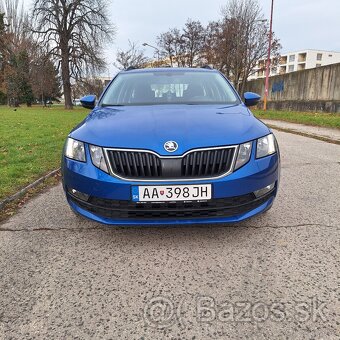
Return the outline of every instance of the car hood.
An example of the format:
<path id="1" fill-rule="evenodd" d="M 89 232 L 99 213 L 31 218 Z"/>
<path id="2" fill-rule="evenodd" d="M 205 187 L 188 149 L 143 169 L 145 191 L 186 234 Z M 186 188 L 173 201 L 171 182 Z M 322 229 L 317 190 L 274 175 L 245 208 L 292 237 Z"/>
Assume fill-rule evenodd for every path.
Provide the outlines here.
<path id="1" fill-rule="evenodd" d="M 96 107 L 84 121 L 71 132 L 70 137 L 92 144 L 107 147 L 146 149 L 152 150 L 161 155 L 170 155 L 163 147 L 166 141 L 176 141 L 179 149 L 171 155 L 180 155 L 188 150 L 196 148 L 230 145 L 238 144 L 258 138 L 269 133 L 269 129 L 252 115 L 250 111 L 243 105 L 236 105 L 227 107 L 219 106 L 195 105 L 159 105 L 155 106 Z"/>

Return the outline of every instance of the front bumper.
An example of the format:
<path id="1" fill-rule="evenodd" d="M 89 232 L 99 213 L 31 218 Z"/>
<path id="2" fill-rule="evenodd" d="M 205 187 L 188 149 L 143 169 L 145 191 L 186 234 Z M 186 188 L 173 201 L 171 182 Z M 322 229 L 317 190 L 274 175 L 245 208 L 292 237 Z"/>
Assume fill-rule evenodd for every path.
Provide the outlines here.
<path id="1" fill-rule="evenodd" d="M 145 204 L 131 202 L 131 185 L 145 185 L 145 182 L 131 181 L 122 180 L 111 176 L 93 166 L 86 147 L 87 162 L 83 163 L 63 157 L 62 163 L 63 185 L 69 205 L 75 212 L 95 221 L 112 225 L 188 224 L 207 223 L 232 223 L 241 221 L 265 211 L 271 207 L 277 192 L 280 173 L 280 161 L 278 153 L 257 160 L 253 154 L 249 162 L 241 168 L 227 176 L 218 179 L 194 181 L 198 184 L 211 183 L 213 190 L 212 201 L 184 203 L 183 202 L 155 204 L 151 203 Z M 263 196 L 256 198 L 253 192 L 263 188 L 275 182 L 275 188 Z M 181 181 L 148 182 L 147 185 L 159 185 L 194 184 L 189 182 Z M 91 196 L 87 201 L 81 200 L 68 192 L 71 188 Z"/>

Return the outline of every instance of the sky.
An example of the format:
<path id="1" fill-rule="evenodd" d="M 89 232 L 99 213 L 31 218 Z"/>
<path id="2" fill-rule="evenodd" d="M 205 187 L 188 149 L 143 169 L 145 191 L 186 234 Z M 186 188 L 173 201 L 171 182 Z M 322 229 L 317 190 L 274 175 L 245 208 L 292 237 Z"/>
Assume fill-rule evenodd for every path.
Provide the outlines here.
<path id="1" fill-rule="evenodd" d="M 188 18 L 201 21 L 205 26 L 209 21 L 216 20 L 220 17 L 221 7 L 226 4 L 229 0 L 172 0 L 168 1 L 156 0 L 107 0 L 109 4 L 109 15 L 117 30 L 114 43 L 109 46 L 105 46 L 106 58 L 109 65 L 107 75 L 111 76 L 116 72 L 113 63 L 115 59 L 115 54 L 118 48 L 125 50 L 128 46 L 128 39 L 141 45 L 145 42 L 155 46 L 157 35 L 174 27 L 182 28 Z M 280 40 L 282 47 L 282 53 L 307 49 L 317 49 L 335 51 L 340 51 L 340 0 L 274 0 L 274 8 L 273 29 L 276 35 Z M 271 0 L 258 0 L 265 18 L 269 19 Z M 146 54 L 151 57 L 154 51 L 150 48 L 145 48 Z M 32 5 L 29 0 L 25 5 Z"/>
<path id="2" fill-rule="evenodd" d="M 111 65 L 114 60 L 114 54 L 118 48 L 127 49 L 129 39 L 140 44 L 146 42 L 155 46 L 157 35 L 173 27 L 182 27 L 188 18 L 199 20 L 206 25 L 209 21 L 216 20 L 220 17 L 221 7 L 226 4 L 228 0 L 172 0 L 168 1 L 154 0 L 113 0 L 110 4 L 111 17 L 117 28 L 117 32 L 114 44 L 107 48 L 107 60 Z M 274 8 L 273 29 L 276 35 L 280 40 L 283 53 L 307 49 L 317 49 L 335 51 L 340 51 L 340 0 L 274 0 Z M 269 18 L 270 12 L 271 0 L 259 0 L 265 18 Z M 153 51 L 150 47 L 144 50 L 149 56 L 153 56 Z M 114 72 L 114 67 L 110 66 L 110 73 Z"/>

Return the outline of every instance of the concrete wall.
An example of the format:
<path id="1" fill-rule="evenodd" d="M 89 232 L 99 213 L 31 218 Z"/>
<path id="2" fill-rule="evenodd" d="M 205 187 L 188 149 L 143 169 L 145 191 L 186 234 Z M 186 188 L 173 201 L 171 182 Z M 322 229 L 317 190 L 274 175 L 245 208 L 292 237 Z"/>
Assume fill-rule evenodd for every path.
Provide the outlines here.
<path id="1" fill-rule="evenodd" d="M 326 66 L 275 76 L 269 78 L 269 87 L 268 108 L 275 109 L 306 111 L 340 112 L 340 63 Z M 254 92 L 264 96 L 264 79 L 258 79 L 247 82 L 246 91 Z"/>

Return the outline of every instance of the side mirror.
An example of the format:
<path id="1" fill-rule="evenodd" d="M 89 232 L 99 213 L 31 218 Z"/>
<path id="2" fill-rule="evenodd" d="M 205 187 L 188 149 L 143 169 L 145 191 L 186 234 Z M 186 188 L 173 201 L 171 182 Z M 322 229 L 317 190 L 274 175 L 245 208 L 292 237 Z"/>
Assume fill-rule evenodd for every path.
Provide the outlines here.
<path id="1" fill-rule="evenodd" d="M 95 106 L 96 96 L 94 95 L 88 95 L 81 98 L 80 101 L 83 107 L 89 109 L 93 109 Z"/>
<path id="2" fill-rule="evenodd" d="M 245 92 L 244 94 L 245 104 L 247 107 L 257 105 L 261 98 L 261 96 L 255 93 L 251 92 Z"/>

